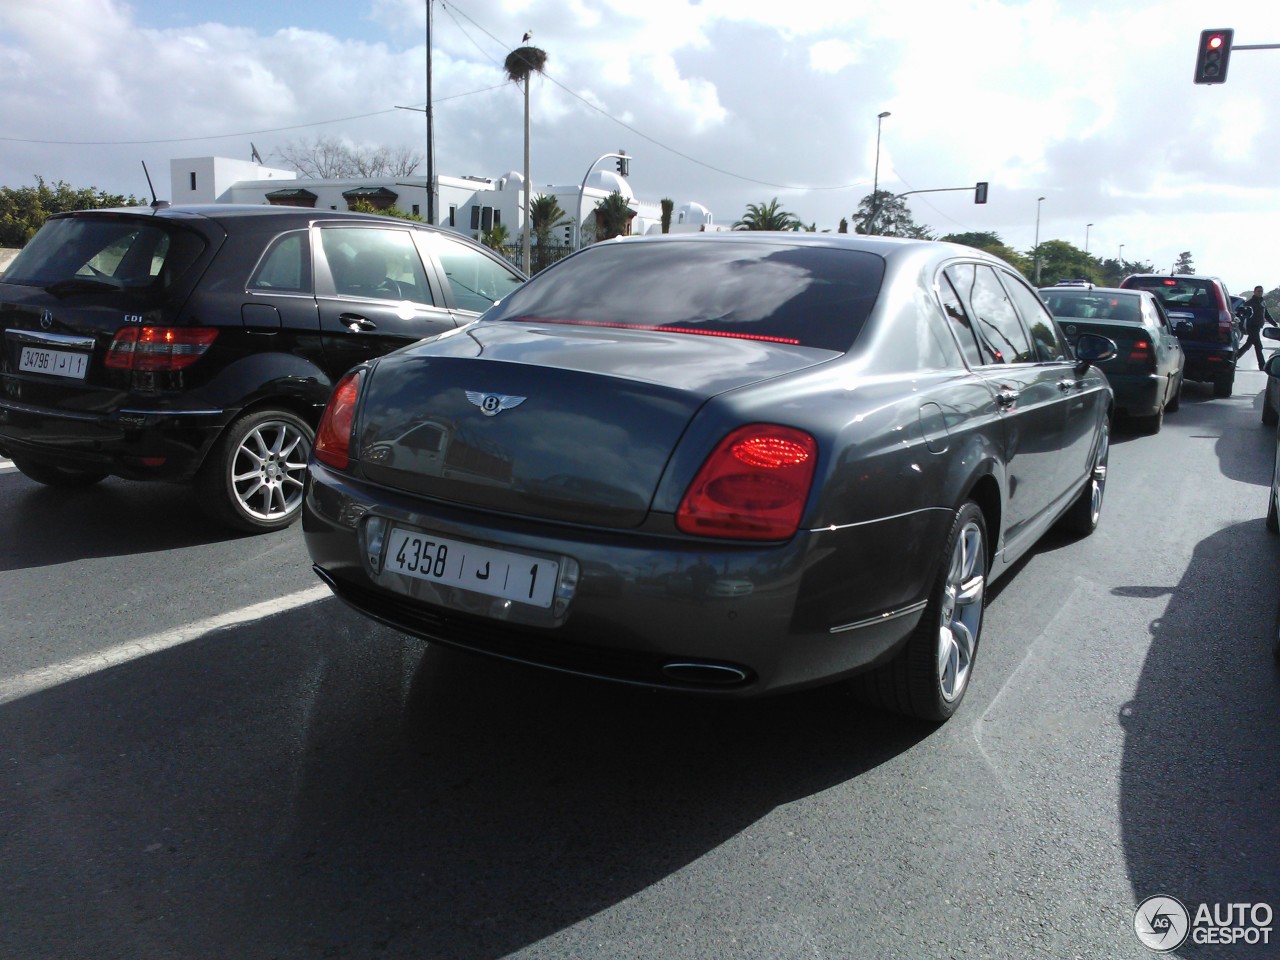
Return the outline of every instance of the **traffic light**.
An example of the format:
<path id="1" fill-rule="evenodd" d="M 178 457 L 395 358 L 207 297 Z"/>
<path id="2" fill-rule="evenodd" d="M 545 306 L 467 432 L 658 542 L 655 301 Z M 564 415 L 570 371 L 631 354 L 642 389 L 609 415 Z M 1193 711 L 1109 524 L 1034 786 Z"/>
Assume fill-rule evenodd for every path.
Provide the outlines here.
<path id="1" fill-rule="evenodd" d="M 1225 82 L 1226 78 L 1233 37 L 1234 29 L 1211 29 L 1201 31 L 1194 77 L 1195 84 L 1213 84 Z"/>
<path id="2" fill-rule="evenodd" d="M 977 182 L 975 189 L 975 204 L 985 204 L 987 200 L 989 182 Z"/>
<path id="3" fill-rule="evenodd" d="M 623 153 L 622 155 L 617 157 L 616 163 L 618 174 L 624 177 L 629 176 L 629 162 L 630 158 Z"/>

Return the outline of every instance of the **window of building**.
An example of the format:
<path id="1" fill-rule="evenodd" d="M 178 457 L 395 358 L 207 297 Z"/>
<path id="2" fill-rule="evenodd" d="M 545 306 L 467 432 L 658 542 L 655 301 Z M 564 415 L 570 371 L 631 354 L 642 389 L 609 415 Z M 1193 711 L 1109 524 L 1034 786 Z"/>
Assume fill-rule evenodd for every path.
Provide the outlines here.
<path id="1" fill-rule="evenodd" d="M 189 175 L 190 179 L 190 190 L 194 192 L 197 188 L 197 177 L 196 172 L 192 171 Z"/>
<path id="2" fill-rule="evenodd" d="M 456 227 L 457 206 L 453 204 L 450 204 L 448 210 L 448 225 L 451 227 Z"/>

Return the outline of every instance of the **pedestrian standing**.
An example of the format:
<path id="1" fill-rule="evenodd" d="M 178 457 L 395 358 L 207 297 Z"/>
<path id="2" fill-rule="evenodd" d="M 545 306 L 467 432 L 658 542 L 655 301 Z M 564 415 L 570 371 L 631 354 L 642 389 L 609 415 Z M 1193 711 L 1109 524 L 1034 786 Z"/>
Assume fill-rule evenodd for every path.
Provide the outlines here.
<path id="1" fill-rule="evenodd" d="M 1238 312 L 1242 317 L 1247 338 L 1237 351 L 1236 357 L 1237 363 L 1240 356 L 1246 352 L 1251 343 L 1255 352 L 1259 370 L 1263 369 L 1265 360 L 1261 344 L 1260 333 L 1264 323 L 1273 325 L 1277 322 L 1268 312 L 1263 300 L 1263 287 L 1259 285 L 1253 289 L 1253 296 L 1240 307 Z"/>

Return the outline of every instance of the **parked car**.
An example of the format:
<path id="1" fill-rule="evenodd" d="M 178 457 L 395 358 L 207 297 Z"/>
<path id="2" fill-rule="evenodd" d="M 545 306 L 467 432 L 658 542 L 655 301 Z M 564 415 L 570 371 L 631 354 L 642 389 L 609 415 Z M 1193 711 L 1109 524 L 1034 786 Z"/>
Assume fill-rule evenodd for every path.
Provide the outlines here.
<path id="1" fill-rule="evenodd" d="M 111 474 L 135 480 L 194 481 L 212 515 L 234 527 L 255 532 L 283 527 L 297 519 L 314 429 L 333 383 L 351 366 L 406 344 L 466 323 L 524 282 L 520 274 L 486 249 L 454 233 L 388 217 L 279 207 L 215 205 L 76 212 L 51 217 L 0 279 L 0 326 L 5 344 L 0 363 L 0 449 L 28 478 L 53 487 L 87 486 Z"/>
<path id="2" fill-rule="evenodd" d="M 1185 360 L 1179 340 L 1160 302 L 1147 291 L 1057 285 L 1040 290 L 1041 297 L 1059 322 L 1072 347 L 1081 333 L 1092 333 L 1110 338 L 1117 346 L 1117 356 L 1099 365 L 1105 372 L 1114 392 L 1116 412 L 1128 416 L 1150 433 L 1159 433 L 1166 411 L 1175 412 L 1179 406 Z M 1191 321 L 1182 320 L 1184 334 L 1190 332 Z"/>
<path id="3" fill-rule="evenodd" d="M 978 649 L 986 589 L 1058 521 L 1082 536 L 1098 523 L 1107 475 L 1112 391 L 1096 364 L 1115 353 L 1110 340 L 1081 334 L 1076 357 L 1035 291 L 1003 262 L 963 245 L 870 237 L 743 232 L 638 238 L 595 244 L 542 272 L 475 323 L 363 364 L 340 381 L 318 430 L 303 513 L 305 540 L 318 575 L 355 610 L 411 634 L 532 664 L 655 688 L 747 696 L 862 675 L 860 689 L 882 705 L 938 722 L 960 705 Z M 430 424 L 438 460 L 430 468 L 404 438 Z"/>
<path id="4" fill-rule="evenodd" d="M 1215 277 L 1195 275 L 1134 274 L 1121 281 L 1121 288 L 1149 290 L 1160 300 L 1182 343 L 1185 356 L 1185 379 L 1194 381 L 1212 383 L 1214 397 L 1230 397 L 1234 384 L 1236 355 L 1240 339 L 1240 329 L 1234 318 L 1231 297 L 1223 281 Z M 1189 329 L 1178 322 L 1186 320 L 1191 324 Z"/>
<path id="5" fill-rule="evenodd" d="M 1261 412 L 1261 420 L 1264 425 L 1275 426 L 1280 422 L 1280 351 L 1274 350 L 1268 354 L 1263 368 L 1267 375 Z M 1260 337 L 1271 340 L 1280 340 L 1280 327 L 1264 326 L 1260 332 Z"/>
<path id="6" fill-rule="evenodd" d="M 1280 434 L 1277 434 L 1271 483 L 1268 493 L 1268 506 L 1265 523 L 1268 531 L 1272 534 L 1280 534 Z M 1280 664 L 1280 610 L 1278 610 L 1276 620 L 1272 629 L 1273 643 L 1272 649 L 1274 658 Z M 1280 339 L 1279 329 L 1271 339 Z M 1269 375 L 1269 386 L 1274 377 Z M 1264 328 L 1271 331 L 1277 328 Z M 1274 354 L 1271 359 L 1276 359 Z"/>

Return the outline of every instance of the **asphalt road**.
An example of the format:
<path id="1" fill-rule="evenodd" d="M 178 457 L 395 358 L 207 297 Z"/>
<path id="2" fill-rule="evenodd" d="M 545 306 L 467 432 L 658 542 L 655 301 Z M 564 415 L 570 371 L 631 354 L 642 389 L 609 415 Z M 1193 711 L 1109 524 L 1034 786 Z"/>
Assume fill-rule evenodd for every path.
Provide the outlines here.
<path id="1" fill-rule="evenodd" d="M 362 621 L 316 587 L 298 531 L 232 538 L 201 519 L 187 490 L 114 481 L 68 495 L 42 489 L 0 462 L 0 957 L 111 960 L 282 958 L 689 958 L 1150 958 L 1132 930 L 1136 904 L 1158 893 L 1196 904 L 1265 902 L 1280 912 L 1280 678 L 1269 651 L 1280 587 L 1280 542 L 1263 529 L 1275 434 L 1258 423 L 1260 373 L 1243 374 L 1230 401 L 1193 387 L 1157 437 L 1117 434 L 1101 528 L 1081 542 L 1053 536 L 992 593 L 973 685 L 959 715 L 939 729 L 871 711 L 832 689 L 752 703 L 711 703 L 596 684 L 442 650 Z M 1278 955 L 1273 945 L 1186 945 L 1177 956 L 1247 958 Z"/>

